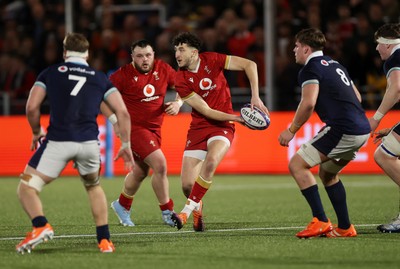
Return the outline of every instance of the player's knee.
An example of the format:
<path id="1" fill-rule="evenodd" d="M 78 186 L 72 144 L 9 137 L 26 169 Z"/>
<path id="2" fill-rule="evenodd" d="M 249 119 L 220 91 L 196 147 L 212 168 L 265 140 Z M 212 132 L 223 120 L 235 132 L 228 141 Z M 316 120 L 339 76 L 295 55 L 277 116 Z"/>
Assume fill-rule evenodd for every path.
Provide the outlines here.
<path id="1" fill-rule="evenodd" d="M 94 175 L 89 175 L 81 176 L 81 180 L 85 187 L 87 188 L 99 185 L 100 181 L 100 178 L 98 174 Z"/>
<path id="2" fill-rule="evenodd" d="M 34 189 L 38 191 L 39 192 L 41 192 L 46 183 L 40 176 L 32 174 L 33 175 L 29 174 L 22 173 L 20 176 L 20 183 L 21 183 Z"/>
<path id="3" fill-rule="evenodd" d="M 299 172 L 300 168 L 300 166 L 298 162 L 293 158 L 289 161 L 288 167 L 289 171 L 293 177 L 296 173 Z"/>
<path id="4" fill-rule="evenodd" d="M 323 168 L 322 167 L 319 171 L 319 176 L 324 185 L 329 185 L 338 180 L 338 177 L 337 172 L 334 172 L 335 170 L 332 172 L 327 171 Z"/>
<path id="5" fill-rule="evenodd" d="M 153 168 L 153 173 L 164 176 L 168 175 L 167 174 L 167 166 L 165 165 L 159 164 L 161 165 L 158 165 L 154 167 Z"/>
<path id="6" fill-rule="evenodd" d="M 215 157 L 207 157 L 207 158 L 203 165 L 205 166 L 205 170 L 210 172 L 214 172 L 219 163 L 219 160 Z"/>
<path id="7" fill-rule="evenodd" d="M 374 155 L 374 159 L 377 164 L 381 167 L 381 166 L 384 161 L 383 158 L 384 160 L 384 155 L 380 149 L 379 147 L 378 147 L 375 152 Z"/>

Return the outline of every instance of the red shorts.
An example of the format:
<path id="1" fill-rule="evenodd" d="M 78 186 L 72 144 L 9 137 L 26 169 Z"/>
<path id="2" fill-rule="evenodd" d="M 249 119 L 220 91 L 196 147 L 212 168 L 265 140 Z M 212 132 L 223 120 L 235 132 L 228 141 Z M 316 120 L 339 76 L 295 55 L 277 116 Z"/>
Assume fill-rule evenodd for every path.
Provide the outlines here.
<path id="1" fill-rule="evenodd" d="M 213 137 L 220 136 L 226 138 L 231 145 L 234 137 L 235 129 L 233 123 L 232 126 L 226 126 L 222 127 L 218 126 L 208 126 L 201 129 L 189 129 L 187 136 L 186 147 L 185 145 L 185 150 L 202 150 L 207 151 L 207 143 L 209 139 Z"/>
<path id="2" fill-rule="evenodd" d="M 134 155 L 135 159 L 142 161 L 150 154 L 161 147 L 161 130 L 156 130 L 156 131 L 136 126 L 133 126 L 131 133 L 131 148 Z"/>

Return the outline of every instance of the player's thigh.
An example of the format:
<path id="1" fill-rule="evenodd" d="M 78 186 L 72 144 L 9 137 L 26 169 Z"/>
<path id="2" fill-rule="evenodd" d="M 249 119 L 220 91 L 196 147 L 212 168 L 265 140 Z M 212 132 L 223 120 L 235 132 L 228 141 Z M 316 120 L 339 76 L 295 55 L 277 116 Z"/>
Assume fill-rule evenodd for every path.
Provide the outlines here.
<path id="1" fill-rule="evenodd" d="M 388 135 L 382 138 L 382 142 L 379 146 L 377 150 L 383 151 L 386 154 L 390 156 L 397 157 L 399 157 L 400 155 L 400 135 L 395 132 L 392 130 Z"/>
<path id="2" fill-rule="evenodd" d="M 50 178 L 57 178 L 62 171 L 70 160 L 75 156 L 77 149 L 76 145 L 71 142 L 67 142 L 51 141 L 45 140 L 29 161 L 28 165 L 33 168 L 42 174 Z"/>
<path id="3" fill-rule="evenodd" d="M 92 174 L 94 175 L 99 173 L 100 165 L 100 146 L 98 141 L 88 141 L 86 142 L 78 143 L 80 147 L 79 151 L 75 157 L 75 163 L 80 175 L 87 175 Z"/>
<path id="4" fill-rule="evenodd" d="M 230 141 L 222 137 L 221 139 L 215 139 L 211 141 L 213 142 L 208 143 L 207 149 L 207 153 L 206 157 L 205 162 L 212 162 L 216 164 L 214 165 L 218 165 L 222 160 L 228 151 L 230 147 Z"/>
<path id="5" fill-rule="evenodd" d="M 349 162 L 355 158 L 356 154 L 362 146 L 369 138 L 369 133 L 364 135 L 343 135 L 334 147 L 332 147 L 327 155 L 327 161 L 323 162 L 320 167 L 320 176 L 324 181 L 328 181 L 334 178 Z"/>
<path id="6" fill-rule="evenodd" d="M 141 127 L 137 127 L 136 129 L 132 129 L 131 140 L 131 148 L 133 153 L 136 160 L 144 161 L 149 164 L 146 160 L 148 156 L 157 150 L 161 148 L 161 136 L 160 131 L 154 131 Z"/>

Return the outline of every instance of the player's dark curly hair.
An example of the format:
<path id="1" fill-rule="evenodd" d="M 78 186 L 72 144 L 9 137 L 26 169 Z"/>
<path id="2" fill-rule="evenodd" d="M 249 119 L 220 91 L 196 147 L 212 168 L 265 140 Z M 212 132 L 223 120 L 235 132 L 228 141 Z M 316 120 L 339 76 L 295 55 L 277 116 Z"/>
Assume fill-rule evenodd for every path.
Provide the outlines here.
<path id="1" fill-rule="evenodd" d="M 200 51 L 202 43 L 200 39 L 194 34 L 189 32 L 183 32 L 174 37 L 172 42 L 173 46 L 177 46 L 181 44 L 188 44 L 186 45 L 192 47 Z"/>
<path id="2" fill-rule="evenodd" d="M 389 23 L 382 26 L 376 31 L 374 35 L 376 41 L 379 37 L 382 37 L 390 39 L 395 39 L 400 38 L 400 24 L 398 23 Z"/>
<path id="3" fill-rule="evenodd" d="M 136 47 L 144 48 L 148 46 L 150 46 L 154 51 L 154 48 L 150 42 L 147 40 L 144 39 L 137 41 L 133 43 L 132 42 L 131 49 L 132 53 Z"/>
<path id="4" fill-rule="evenodd" d="M 314 51 L 319 50 L 323 50 L 323 47 L 324 49 L 326 43 L 326 39 L 324 35 L 319 29 L 313 28 L 307 28 L 309 29 L 304 29 L 299 32 L 296 34 L 295 38 L 299 43 L 307 45 L 311 47 Z"/>

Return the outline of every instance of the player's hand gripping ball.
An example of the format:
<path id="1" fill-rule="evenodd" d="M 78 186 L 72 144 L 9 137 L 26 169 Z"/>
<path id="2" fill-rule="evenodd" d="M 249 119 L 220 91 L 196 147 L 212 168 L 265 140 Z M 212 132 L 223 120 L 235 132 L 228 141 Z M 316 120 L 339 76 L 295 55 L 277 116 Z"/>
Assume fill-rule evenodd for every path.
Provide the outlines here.
<path id="1" fill-rule="evenodd" d="M 252 111 L 251 108 L 251 104 L 249 103 L 243 106 L 240 110 L 240 114 L 244 121 L 244 125 L 249 128 L 253 130 L 264 130 L 268 128 L 270 124 L 270 119 L 267 114 L 266 114 L 258 108 L 254 106 Z"/>

